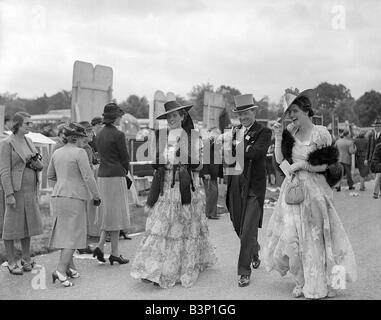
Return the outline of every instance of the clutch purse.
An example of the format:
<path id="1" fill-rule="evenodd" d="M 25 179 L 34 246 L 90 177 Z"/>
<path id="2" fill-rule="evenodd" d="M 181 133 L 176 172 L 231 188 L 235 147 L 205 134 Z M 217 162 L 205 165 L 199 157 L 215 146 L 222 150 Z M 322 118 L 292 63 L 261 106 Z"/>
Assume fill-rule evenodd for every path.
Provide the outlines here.
<path id="1" fill-rule="evenodd" d="M 304 201 L 304 192 L 302 184 L 298 178 L 294 175 L 293 175 L 290 182 L 287 185 L 285 191 L 285 200 L 287 204 L 298 204 Z"/>

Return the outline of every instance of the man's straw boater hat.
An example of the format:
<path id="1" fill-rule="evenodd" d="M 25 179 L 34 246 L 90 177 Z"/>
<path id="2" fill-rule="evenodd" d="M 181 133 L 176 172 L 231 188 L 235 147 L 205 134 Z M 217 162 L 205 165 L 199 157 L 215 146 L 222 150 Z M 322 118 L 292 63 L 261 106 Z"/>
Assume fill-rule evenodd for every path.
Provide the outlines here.
<path id="1" fill-rule="evenodd" d="M 283 113 L 285 113 L 294 102 L 297 99 L 303 96 L 303 97 L 307 97 L 310 101 L 312 106 L 316 97 L 315 90 L 311 89 L 307 89 L 299 93 L 299 91 L 296 87 L 295 89 L 286 89 L 286 93 L 284 94 L 283 105 Z"/>
<path id="2" fill-rule="evenodd" d="M 184 109 L 187 111 L 191 108 L 192 108 L 193 105 L 186 105 L 184 106 L 175 101 L 169 101 L 164 104 L 165 112 L 158 116 L 156 119 L 166 119 L 166 118 L 169 113 L 183 109 Z"/>
<path id="3" fill-rule="evenodd" d="M 257 108 L 259 108 L 258 107 L 252 94 L 246 94 L 242 95 L 234 96 L 234 100 L 236 108 L 231 111 L 233 112 L 241 112 L 252 109 Z"/>

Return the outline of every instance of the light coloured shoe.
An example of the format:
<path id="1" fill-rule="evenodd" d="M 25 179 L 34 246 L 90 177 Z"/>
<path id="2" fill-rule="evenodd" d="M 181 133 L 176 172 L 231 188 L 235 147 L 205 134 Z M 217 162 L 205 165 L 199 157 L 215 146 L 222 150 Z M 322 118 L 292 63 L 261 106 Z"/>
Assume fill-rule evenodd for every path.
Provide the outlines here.
<path id="1" fill-rule="evenodd" d="M 295 298 L 298 298 L 303 296 L 302 286 L 298 285 L 296 285 L 292 292 L 292 296 Z"/>
<path id="2" fill-rule="evenodd" d="M 78 271 L 74 269 L 70 268 L 66 271 L 66 275 L 70 278 L 71 278 L 75 279 L 80 277 L 80 275 Z"/>
<path id="3" fill-rule="evenodd" d="M 328 298 L 332 298 L 337 296 L 337 291 L 335 289 L 331 289 L 331 287 L 328 291 L 327 296 Z"/>

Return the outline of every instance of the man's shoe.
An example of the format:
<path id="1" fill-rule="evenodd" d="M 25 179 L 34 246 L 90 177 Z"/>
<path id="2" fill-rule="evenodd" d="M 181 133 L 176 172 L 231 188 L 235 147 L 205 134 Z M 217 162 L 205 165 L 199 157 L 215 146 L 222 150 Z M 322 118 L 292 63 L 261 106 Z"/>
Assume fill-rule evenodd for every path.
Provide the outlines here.
<path id="1" fill-rule="evenodd" d="M 258 256 L 255 256 L 252 261 L 252 267 L 253 269 L 257 269 L 260 265 L 261 261 Z"/>
<path id="2" fill-rule="evenodd" d="M 336 191 L 339 192 L 341 191 L 341 187 L 336 187 Z"/>
<path id="3" fill-rule="evenodd" d="M 355 190 L 355 188 L 356 187 L 353 186 L 349 187 L 349 190 Z"/>
<path id="4" fill-rule="evenodd" d="M 214 216 L 209 216 L 208 219 L 218 220 L 219 218 L 220 217 Z"/>
<path id="5" fill-rule="evenodd" d="M 238 286 L 241 287 L 245 287 L 249 285 L 250 283 L 250 276 L 248 275 L 241 275 L 241 276 L 238 282 Z"/>

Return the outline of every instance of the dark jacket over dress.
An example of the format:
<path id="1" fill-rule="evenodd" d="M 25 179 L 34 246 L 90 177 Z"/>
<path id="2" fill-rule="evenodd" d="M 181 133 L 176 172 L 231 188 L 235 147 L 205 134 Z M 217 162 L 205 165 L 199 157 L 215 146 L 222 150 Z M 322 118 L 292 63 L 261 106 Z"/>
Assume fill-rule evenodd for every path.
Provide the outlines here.
<path id="1" fill-rule="evenodd" d="M 381 133 L 379 133 L 379 135 L 377 139 L 376 138 L 376 133 L 374 130 L 369 136 L 368 141 L 368 145 L 366 155 L 366 160 L 368 160 L 368 162 L 371 162 L 374 151 L 377 144 L 381 143 Z"/>
<path id="2" fill-rule="evenodd" d="M 125 177 L 129 170 L 129 164 L 130 158 L 127 149 L 125 135 L 122 131 L 118 130 L 115 126 L 111 125 L 105 125 L 101 130 L 97 136 L 96 142 L 98 151 L 100 156 L 100 165 L 98 173 L 98 177 Z"/>
<path id="3" fill-rule="evenodd" d="M 265 127 L 257 122 L 255 122 L 244 136 L 244 150 L 244 166 L 243 173 L 239 175 L 228 175 L 226 204 L 231 216 L 232 221 L 236 232 L 240 235 L 245 208 L 243 208 L 249 194 L 253 194 L 257 197 L 261 211 L 258 228 L 262 228 L 263 212 L 263 206 L 265 198 L 266 188 L 266 157 L 268 149 L 271 143 L 271 137 L 272 133 L 270 129 Z M 233 127 L 233 141 L 235 140 L 236 130 L 241 130 L 241 125 L 235 129 Z M 234 157 L 236 148 L 233 142 L 233 155 Z M 235 199 L 234 203 L 230 203 L 229 198 Z M 230 193 L 235 194 L 230 198 Z M 234 167 L 234 164 L 229 167 Z"/>
<path id="4" fill-rule="evenodd" d="M 127 193 L 128 195 L 126 176 L 129 170 L 129 164 L 130 158 L 127 149 L 125 135 L 122 131 L 118 130 L 114 125 L 108 124 L 103 127 L 99 132 L 96 139 L 97 147 L 100 159 L 100 164 L 98 172 L 98 184 L 102 201 L 98 211 L 99 230 L 108 231 L 127 230 L 130 225 L 130 218 L 128 200 Z"/>
<path id="5" fill-rule="evenodd" d="M 192 178 L 192 169 L 200 169 L 200 159 L 195 158 L 198 153 L 194 149 L 199 144 L 194 139 L 198 139 L 200 137 L 188 134 L 188 144 L 181 143 L 176 152 L 176 157 L 181 163 L 173 165 L 173 174 L 171 187 L 174 187 L 177 173 L 178 174 L 182 205 L 190 204 L 192 196 L 192 194 L 195 190 Z M 167 145 L 168 129 L 155 130 L 155 143 L 152 151 L 155 156 L 152 166 L 155 170 L 149 194 L 146 203 L 148 207 L 153 207 L 158 200 L 159 196 L 163 194 L 165 170 L 167 170 L 167 165 L 166 160 L 162 152 Z M 183 138 L 179 140 L 183 142 L 187 140 Z M 184 154 L 188 159 L 182 159 Z M 187 134 L 184 130 L 182 134 Z"/>
<path id="6" fill-rule="evenodd" d="M 375 148 L 373 154 L 370 167 L 373 173 L 381 173 L 381 143 L 378 143 Z"/>
<path id="7" fill-rule="evenodd" d="M 222 164 L 221 157 L 216 158 L 215 155 L 215 151 L 216 153 L 220 150 L 217 150 L 216 146 L 218 146 L 214 143 L 214 139 L 205 139 L 203 145 L 203 164 L 202 168 L 199 173 L 199 175 L 202 179 L 207 173 L 211 176 L 211 180 L 217 180 L 217 178 L 223 178 L 223 168 Z M 209 145 L 210 147 L 207 146 Z"/>

